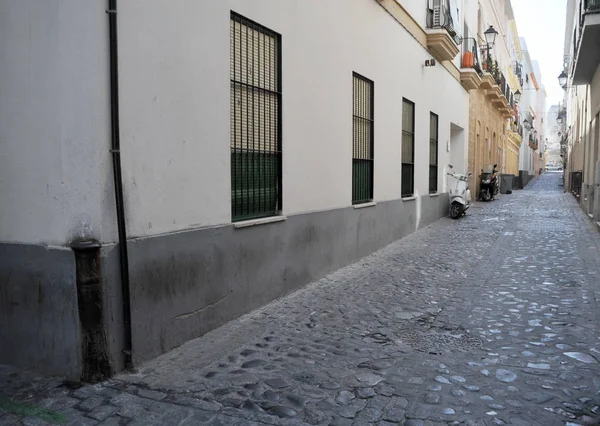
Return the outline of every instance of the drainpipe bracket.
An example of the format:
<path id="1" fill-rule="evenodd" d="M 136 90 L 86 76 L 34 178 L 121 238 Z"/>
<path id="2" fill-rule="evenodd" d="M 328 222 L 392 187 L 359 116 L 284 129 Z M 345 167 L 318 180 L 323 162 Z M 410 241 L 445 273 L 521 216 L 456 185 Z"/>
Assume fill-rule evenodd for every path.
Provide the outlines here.
<path id="1" fill-rule="evenodd" d="M 70 246 L 72 250 L 76 251 L 80 251 L 97 249 L 101 247 L 101 244 L 96 240 L 91 239 L 89 240 L 80 240 L 73 242 Z"/>

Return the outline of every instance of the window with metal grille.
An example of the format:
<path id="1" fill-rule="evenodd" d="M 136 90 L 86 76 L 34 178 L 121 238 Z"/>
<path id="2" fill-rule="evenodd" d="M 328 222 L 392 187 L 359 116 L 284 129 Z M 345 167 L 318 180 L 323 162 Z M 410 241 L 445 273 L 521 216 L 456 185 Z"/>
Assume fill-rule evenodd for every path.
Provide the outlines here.
<path id="1" fill-rule="evenodd" d="M 282 209 L 282 158 L 281 135 L 281 39 L 280 35 L 260 25 L 232 12 L 230 23 L 230 79 L 231 83 L 230 106 L 231 189 L 232 220 L 236 221 L 271 216 L 276 214 Z"/>
<path id="2" fill-rule="evenodd" d="M 414 193 L 414 140 L 415 118 L 415 103 L 403 98 L 402 121 L 402 165 L 401 188 L 401 197 L 411 197 Z"/>
<path id="3" fill-rule="evenodd" d="M 438 116 L 431 112 L 430 115 L 430 140 L 429 171 L 429 194 L 437 193 L 438 189 L 438 120 Z"/>
<path id="4" fill-rule="evenodd" d="M 353 157 L 352 180 L 352 203 L 357 204 L 369 202 L 373 200 L 373 180 L 374 122 L 373 118 L 374 100 L 374 85 L 372 81 L 355 73 L 353 75 Z"/>

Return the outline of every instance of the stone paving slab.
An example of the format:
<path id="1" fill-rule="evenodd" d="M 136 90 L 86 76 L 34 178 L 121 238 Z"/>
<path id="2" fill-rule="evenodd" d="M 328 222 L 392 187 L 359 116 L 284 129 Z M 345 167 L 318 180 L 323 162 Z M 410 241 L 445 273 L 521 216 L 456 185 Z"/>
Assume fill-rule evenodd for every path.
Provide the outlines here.
<path id="1" fill-rule="evenodd" d="M 490 203 L 477 203 L 466 218 L 441 220 L 348 267 L 141 366 L 135 373 L 122 374 L 102 384 L 77 387 L 6 367 L 0 367 L 0 424 L 50 424 L 58 420 L 71 425 L 438 425 L 600 425 L 600 345 L 598 297 L 600 293 L 600 234 L 569 194 L 562 193 L 558 174 L 547 174 L 531 182 L 527 188 Z"/>

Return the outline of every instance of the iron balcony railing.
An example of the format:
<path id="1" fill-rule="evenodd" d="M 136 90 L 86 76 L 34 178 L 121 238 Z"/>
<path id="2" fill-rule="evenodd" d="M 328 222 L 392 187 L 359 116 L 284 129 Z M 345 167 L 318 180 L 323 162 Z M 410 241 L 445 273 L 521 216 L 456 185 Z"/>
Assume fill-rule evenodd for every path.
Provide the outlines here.
<path id="1" fill-rule="evenodd" d="M 500 85 L 501 83 L 501 73 L 499 67 L 499 65 L 497 61 L 493 61 L 489 59 L 488 59 L 487 63 L 490 71 L 496 83 L 496 84 Z"/>
<path id="2" fill-rule="evenodd" d="M 462 51 L 461 68 L 471 68 L 477 71 L 478 74 L 482 74 L 482 65 L 479 46 L 474 38 L 469 37 L 463 39 L 462 46 Z"/>
<path id="3" fill-rule="evenodd" d="M 515 61 L 513 65 L 513 69 L 516 76 L 519 81 L 520 85 L 523 86 L 523 68 L 520 62 L 516 61 Z"/>
<path id="4" fill-rule="evenodd" d="M 514 98 L 509 85 L 503 73 L 499 70 L 497 62 L 495 64 L 495 74 L 494 74 L 496 82 L 500 88 L 503 95 L 507 100 L 510 104 L 513 109 L 514 107 Z"/>
<path id="5" fill-rule="evenodd" d="M 519 124 L 518 124 L 516 120 L 512 120 L 511 123 L 510 127 L 512 132 L 518 133 L 522 138 L 523 134 L 523 126 Z"/>
<path id="6" fill-rule="evenodd" d="M 529 147 L 534 150 L 534 151 L 538 149 L 538 139 L 534 137 L 530 134 L 529 137 Z"/>

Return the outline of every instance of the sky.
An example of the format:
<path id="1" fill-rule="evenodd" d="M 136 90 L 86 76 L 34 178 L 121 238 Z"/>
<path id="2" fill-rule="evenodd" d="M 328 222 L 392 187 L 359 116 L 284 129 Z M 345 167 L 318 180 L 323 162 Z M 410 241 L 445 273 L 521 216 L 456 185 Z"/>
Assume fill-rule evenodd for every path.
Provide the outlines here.
<path id="1" fill-rule="evenodd" d="M 557 78 L 563 68 L 563 50 L 566 15 L 566 0 L 511 0 L 519 37 L 525 37 L 529 51 L 532 60 L 538 60 L 541 70 L 542 82 L 545 86 L 547 94 L 547 109 L 563 99 L 563 90 L 559 86 Z"/>

